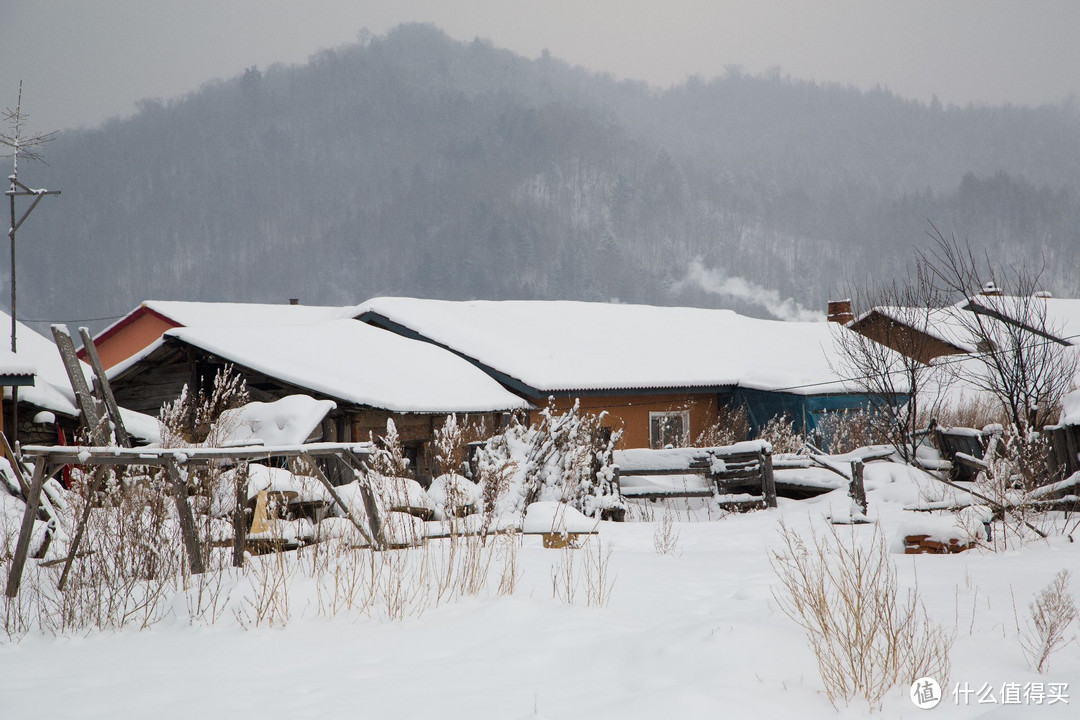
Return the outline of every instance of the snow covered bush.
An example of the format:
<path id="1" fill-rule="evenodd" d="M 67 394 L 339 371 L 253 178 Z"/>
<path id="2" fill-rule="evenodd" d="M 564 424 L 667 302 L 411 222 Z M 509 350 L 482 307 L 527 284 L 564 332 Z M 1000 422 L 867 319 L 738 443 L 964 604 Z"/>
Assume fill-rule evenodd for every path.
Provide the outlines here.
<path id="1" fill-rule="evenodd" d="M 370 440 L 375 447 L 375 452 L 367 462 L 368 466 L 378 474 L 387 477 L 403 477 L 409 474 L 409 461 L 405 454 L 394 420 L 388 417 L 386 433 L 380 439 L 370 435 Z"/>
<path id="2" fill-rule="evenodd" d="M 479 485 L 458 474 L 454 473 L 441 475 L 433 480 L 427 491 L 428 496 L 432 501 L 436 509 L 435 519 L 443 520 L 458 518 L 471 514 L 480 508 L 482 500 L 482 491 Z"/>
<path id="3" fill-rule="evenodd" d="M 483 496 L 494 501 L 496 517 L 511 515 L 520 517 L 528 505 L 540 501 L 562 501 L 592 517 L 626 509 L 615 485 L 611 458 L 620 433 L 608 433 L 602 426 L 603 417 L 581 412 L 577 402 L 567 412 L 559 414 L 552 405 L 539 412 L 539 421 L 527 427 L 514 422 L 477 452 L 477 465 L 482 482 L 506 483 L 505 492 L 499 493 L 483 488 Z"/>
<path id="4" fill-rule="evenodd" d="M 162 445 L 166 447 L 179 447 L 206 442 L 211 445 L 215 444 L 211 432 L 216 430 L 215 435 L 227 434 L 228 429 L 216 425 L 222 413 L 227 410 L 237 408 L 247 403 L 249 399 L 246 383 L 231 364 L 216 372 L 209 391 L 201 388 L 194 394 L 185 384 L 179 397 L 163 405 L 159 413 Z"/>
<path id="5" fill-rule="evenodd" d="M 808 541 L 781 523 L 781 548 L 770 552 L 770 561 L 781 583 L 772 594 L 783 612 L 802 627 L 816 659 L 827 694 L 834 706 L 860 696 L 875 708 L 889 690 L 929 674 L 944 686 L 947 682 L 953 637 L 926 615 L 915 588 L 902 599 L 895 574 L 881 530 L 875 526 L 870 542 L 859 544 L 853 530 L 850 538 L 842 538 L 832 524 L 824 536 L 811 531 Z"/>
<path id="6" fill-rule="evenodd" d="M 769 442 L 772 446 L 773 452 L 777 454 L 786 453 L 794 453 L 802 449 L 806 441 L 804 436 L 795 431 L 793 422 L 785 415 L 781 415 L 772 419 L 764 426 L 759 434 L 757 439 Z"/>
<path id="7" fill-rule="evenodd" d="M 1006 427 L 1000 432 L 992 435 L 981 460 L 976 461 L 981 467 L 975 479 L 975 486 L 1001 518 L 1002 533 L 995 533 L 993 547 L 1008 548 L 1010 541 L 1021 543 L 1029 539 L 1044 538 L 1053 531 L 1058 520 L 1068 518 L 1060 513 L 1047 512 L 1038 502 L 1052 496 L 1054 482 L 1062 479 L 1060 474 L 1051 474 L 1049 460 L 1052 449 L 1046 437 L 1034 432 L 1023 436 L 1012 427 Z M 1068 531 L 1064 524 L 1061 531 Z"/>
<path id="8" fill-rule="evenodd" d="M 471 423 L 467 414 L 459 421 L 457 414 L 449 414 L 441 427 L 435 430 L 434 437 L 435 458 L 440 474 L 463 474 L 466 470 L 469 441 L 481 440 L 489 435 L 483 419 Z"/>
<path id="9" fill-rule="evenodd" d="M 718 409 L 717 420 L 703 429 L 694 440 L 694 446 L 699 448 L 731 445 L 748 439 L 749 431 L 749 421 L 746 409 L 742 406 L 734 407 L 722 404 Z"/>

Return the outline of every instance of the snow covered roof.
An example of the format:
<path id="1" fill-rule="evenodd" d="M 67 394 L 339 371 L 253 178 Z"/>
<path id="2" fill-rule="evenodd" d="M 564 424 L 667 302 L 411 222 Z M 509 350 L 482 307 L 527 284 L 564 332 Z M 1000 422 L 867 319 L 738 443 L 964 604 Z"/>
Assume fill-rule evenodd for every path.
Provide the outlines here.
<path id="1" fill-rule="evenodd" d="M 369 300 L 356 308 L 357 318 L 441 345 L 487 368 L 504 383 L 529 394 L 588 391 L 684 389 L 732 386 L 807 394 L 856 391 L 854 384 L 844 382 L 829 364 L 840 367 L 833 329 L 825 322 L 786 322 L 745 317 L 728 310 L 560 301 L 449 301 L 386 297 Z"/>
<path id="2" fill-rule="evenodd" d="M 17 325 L 17 361 L 19 365 L 33 368 L 36 372 L 35 385 L 19 388 L 19 400 L 45 409 L 72 417 L 78 415 L 69 379 L 56 346 L 52 340 L 46 338 L 19 321 Z M 9 314 L 0 310 L 0 346 L 10 347 L 11 323 Z M 91 373 L 89 366 L 83 366 L 84 373 L 90 383 Z M 5 391 L 5 396 L 10 398 L 10 391 Z"/>
<path id="3" fill-rule="evenodd" d="M 1035 327 L 1035 331 L 1044 331 L 1053 336 L 1075 345 L 1080 345 L 1080 299 L 1060 298 L 1001 296 L 989 296 L 979 295 L 961 303 L 966 310 L 983 310 L 1000 319 L 1011 320 L 1021 325 L 1045 318 L 1045 327 Z"/>
<path id="4" fill-rule="evenodd" d="M 187 327 L 204 326 L 267 325 L 300 324 L 350 317 L 353 306 L 321 306 L 276 304 L 173 301 L 147 300 L 140 305 Z"/>
<path id="5" fill-rule="evenodd" d="M 415 341 L 348 318 L 307 324 L 211 326 L 170 329 L 165 335 L 237 364 L 296 386 L 349 403 L 400 412 L 429 412 L 433 413 L 498 411 L 531 407 L 527 402 L 509 392 L 465 360 L 429 344 Z"/>
<path id="6" fill-rule="evenodd" d="M 940 308 L 923 308 L 892 306 L 875 306 L 847 325 L 855 328 L 875 314 L 881 315 L 898 324 L 910 327 L 954 347 L 960 351 L 971 353 L 977 351 L 977 347 L 972 341 L 970 332 L 964 322 L 963 311 L 959 306 L 951 306 Z"/>
<path id="7" fill-rule="evenodd" d="M 0 349 L 0 376 L 26 376 L 31 377 L 36 374 L 36 366 L 32 363 L 7 349 Z"/>
<path id="8" fill-rule="evenodd" d="M 324 320 L 350 317 L 353 306 L 322 306 L 258 303 L 146 300 L 124 316 L 95 335 L 95 341 L 100 342 L 111 336 L 141 315 L 151 313 L 162 317 L 181 327 L 285 324 L 318 322 Z"/>

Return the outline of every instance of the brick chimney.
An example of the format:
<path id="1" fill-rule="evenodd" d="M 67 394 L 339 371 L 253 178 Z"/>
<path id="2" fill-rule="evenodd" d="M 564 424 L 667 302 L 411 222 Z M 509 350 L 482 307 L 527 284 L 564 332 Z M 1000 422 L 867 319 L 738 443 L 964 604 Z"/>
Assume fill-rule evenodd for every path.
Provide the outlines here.
<path id="1" fill-rule="evenodd" d="M 849 298 L 843 300 L 829 301 L 827 309 L 827 318 L 829 322 L 834 322 L 842 324 L 846 324 L 854 320 L 851 301 Z"/>
<path id="2" fill-rule="evenodd" d="M 996 284 L 992 281 L 988 281 L 981 286 L 980 295 L 987 296 L 1001 296 L 1004 294 L 1002 290 L 996 286 Z"/>

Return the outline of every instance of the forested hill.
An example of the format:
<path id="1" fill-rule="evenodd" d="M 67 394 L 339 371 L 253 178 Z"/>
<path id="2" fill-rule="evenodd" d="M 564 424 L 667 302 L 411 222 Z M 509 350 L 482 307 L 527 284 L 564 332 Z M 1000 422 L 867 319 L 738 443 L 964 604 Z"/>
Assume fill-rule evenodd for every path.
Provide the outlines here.
<path id="1" fill-rule="evenodd" d="M 926 241 L 928 220 L 1007 261 L 1047 258 L 1046 287 L 1058 294 L 1080 293 L 1080 115 L 1071 104 L 1037 108 L 944 107 L 905 101 L 884 90 L 869 91 L 729 71 L 724 77 L 661 90 L 584 71 L 547 56 L 531 61 L 481 41 L 458 43 L 430 26 L 409 25 L 355 45 L 319 53 L 305 66 L 255 69 L 172 102 L 145 102 L 137 115 L 93 130 L 67 133 L 46 148 L 47 165 L 22 168 L 24 181 L 64 192 L 42 206 L 19 234 L 20 316 L 65 319 L 118 315 L 146 298 L 347 303 L 384 293 L 453 298 L 567 298 L 702 304 L 796 316 L 799 304 L 815 309 L 847 282 L 898 273 Z"/>

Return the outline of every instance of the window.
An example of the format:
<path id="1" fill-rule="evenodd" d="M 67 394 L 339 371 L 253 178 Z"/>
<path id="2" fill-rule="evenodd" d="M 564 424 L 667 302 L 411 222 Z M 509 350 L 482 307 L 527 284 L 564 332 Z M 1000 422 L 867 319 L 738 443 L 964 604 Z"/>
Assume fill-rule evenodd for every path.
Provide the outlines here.
<path id="1" fill-rule="evenodd" d="M 676 447 L 684 445 L 690 429 L 689 411 L 674 411 L 672 412 L 650 412 L 649 416 L 650 428 L 650 447 L 657 449 L 671 446 Z"/>

